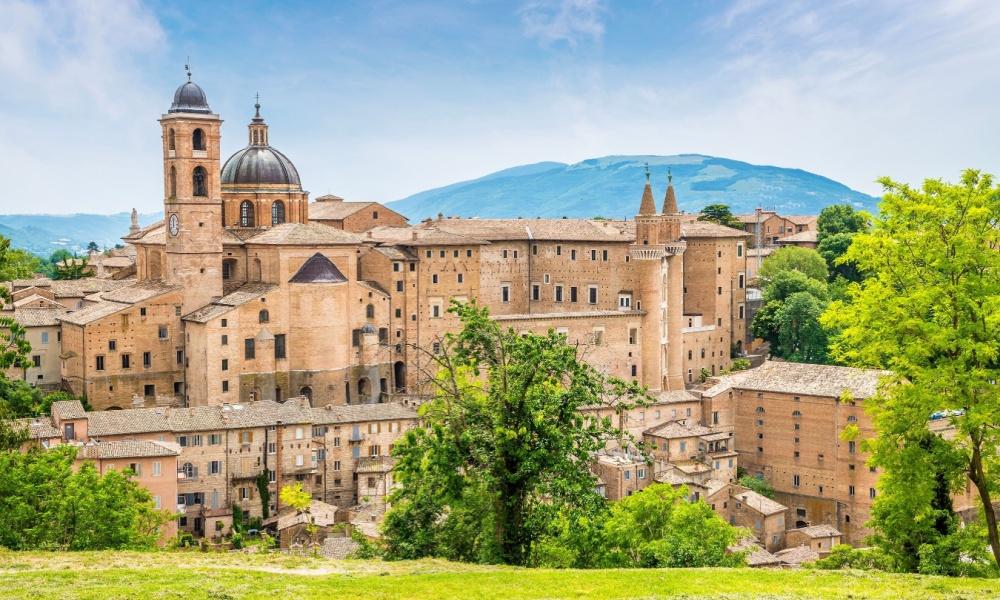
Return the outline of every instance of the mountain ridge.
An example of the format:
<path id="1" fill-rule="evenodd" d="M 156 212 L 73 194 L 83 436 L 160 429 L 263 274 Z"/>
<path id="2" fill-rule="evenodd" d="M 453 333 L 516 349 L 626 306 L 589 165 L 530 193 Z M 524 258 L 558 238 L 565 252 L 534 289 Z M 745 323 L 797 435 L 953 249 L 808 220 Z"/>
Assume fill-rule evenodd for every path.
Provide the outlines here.
<path id="1" fill-rule="evenodd" d="M 826 205 L 844 203 L 875 211 L 878 199 L 850 188 L 830 178 L 801 169 L 754 164 L 732 159 L 699 154 L 675 155 L 611 155 L 583 160 L 576 163 L 542 162 L 512 167 L 476 178 L 417 193 L 387 205 L 416 221 L 439 214 L 501 218 L 526 217 L 601 217 L 630 218 L 637 209 L 647 163 L 658 196 L 663 194 L 668 173 L 672 173 L 680 209 L 695 213 L 708 204 L 721 203 L 730 205 L 734 213 L 749 213 L 759 206 L 791 214 L 817 214 Z"/>

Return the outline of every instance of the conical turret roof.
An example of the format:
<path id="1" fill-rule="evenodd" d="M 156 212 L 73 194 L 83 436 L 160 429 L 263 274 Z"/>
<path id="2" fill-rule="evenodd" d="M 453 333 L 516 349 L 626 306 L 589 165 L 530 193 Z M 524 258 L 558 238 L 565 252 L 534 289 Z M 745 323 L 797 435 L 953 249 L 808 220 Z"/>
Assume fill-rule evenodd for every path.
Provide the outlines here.
<path id="1" fill-rule="evenodd" d="M 638 215 L 655 215 L 656 213 L 655 201 L 652 193 L 650 181 L 650 174 L 647 164 L 646 171 L 646 182 L 642 197 Z"/>
<path id="2" fill-rule="evenodd" d="M 662 213 L 666 215 L 679 214 L 674 188 L 672 184 L 672 174 L 668 174 L 668 184 L 665 195 Z"/>

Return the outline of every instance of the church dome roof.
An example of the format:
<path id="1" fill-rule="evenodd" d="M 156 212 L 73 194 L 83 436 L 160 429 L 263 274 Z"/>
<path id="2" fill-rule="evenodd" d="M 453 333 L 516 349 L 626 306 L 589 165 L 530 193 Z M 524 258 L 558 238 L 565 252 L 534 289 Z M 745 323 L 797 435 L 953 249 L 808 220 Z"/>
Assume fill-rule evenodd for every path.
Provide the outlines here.
<path id="1" fill-rule="evenodd" d="M 201 87 L 189 80 L 181 85 L 175 92 L 173 102 L 167 113 L 176 113 L 180 112 L 209 114 L 211 111 L 207 101 L 207 97 Z"/>
<path id="2" fill-rule="evenodd" d="M 224 164 L 221 174 L 221 181 L 222 185 L 233 184 L 275 184 L 300 186 L 299 174 L 291 161 L 279 151 L 267 145 L 250 145 L 232 155 Z"/>

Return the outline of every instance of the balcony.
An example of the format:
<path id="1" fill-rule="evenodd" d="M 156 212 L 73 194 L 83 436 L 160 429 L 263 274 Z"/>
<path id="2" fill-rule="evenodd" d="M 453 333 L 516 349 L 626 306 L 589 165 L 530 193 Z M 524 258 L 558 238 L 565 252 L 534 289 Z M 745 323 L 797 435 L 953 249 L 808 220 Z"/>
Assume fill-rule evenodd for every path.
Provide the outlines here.
<path id="1" fill-rule="evenodd" d="M 348 438 L 348 442 L 355 443 L 363 441 L 365 438 L 365 434 L 361 432 L 354 433 L 352 432 Z"/>

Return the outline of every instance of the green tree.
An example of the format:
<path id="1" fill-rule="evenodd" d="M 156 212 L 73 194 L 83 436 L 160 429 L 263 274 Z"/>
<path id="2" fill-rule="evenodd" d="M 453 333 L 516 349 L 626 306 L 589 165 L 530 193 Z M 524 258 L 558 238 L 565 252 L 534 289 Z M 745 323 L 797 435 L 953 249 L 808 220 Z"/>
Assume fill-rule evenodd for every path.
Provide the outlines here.
<path id="1" fill-rule="evenodd" d="M 87 246 L 87 251 L 90 252 L 95 252 L 99 251 L 99 247 L 97 243 L 93 241 L 90 241 Z"/>
<path id="2" fill-rule="evenodd" d="M 668 484 L 653 484 L 637 493 L 629 496 L 614 504 L 604 528 L 605 562 L 607 566 L 624 567 L 684 567 L 735 566 L 743 564 L 745 558 L 740 554 L 731 554 L 726 550 L 737 541 L 742 533 L 724 521 L 703 501 L 689 502 L 687 489 L 682 486 L 676 489 Z"/>
<path id="3" fill-rule="evenodd" d="M 551 532 L 561 514 L 573 519 L 580 515 L 599 515 L 606 503 L 596 492 L 596 480 L 588 467 L 593 455 L 610 440 L 631 441 L 607 419 L 581 413 L 580 408 L 610 402 L 619 412 L 649 399 L 639 385 L 608 376 L 584 362 L 563 336 L 551 330 L 547 335 L 520 334 L 491 320 L 487 311 L 473 304 L 454 303 L 449 310 L 461 318 L 462 331 L 444 336 L 438 353 L 428 354 L 437 371 L 430 383 L 435 389 L 434 397 L 419 409 L 425 427 L 410 429 L 392 449 L 397 461 L 393 475 L 401 487 L 391 495 L 392 506 L 383 525 L 389 559 L 442 556 L 456 560 L 526 565 L 531 559 L 535 543 Z"/>
<path id="4" fill-rule="evenodd" d="M 821 241 L 828 236 L 839 234 L 853 234 L 867 230 L 870 224 L 871 216 L 862 211 L 857 211 L 848 204 L 826 206 L 817 218 L 817 240 Z"/>
<path id="5" fill-rule="evenodd" d="M 0 281 L 7 281 L 32 277 L 42 269 L 42 262 L 39 258 L 24 250 L 18 249 L 12 249 L 10 240 L 0 235 Z"/>
<path id="6" fill-rule="evenodd" d="M 823 321 L 838 330 L 831 347 L 835 358 L 849 365 L 887 368 L 894 373 L 865 407 L 871 412 L 878 435 L 868 446 L 873 465 L 899 471 L 899 454 L 924 437 L 932 412 L 949 410 L 955 434 L 945 441 L 961 459 L 945 479 L 957 487 L 966 476 L 977 490 L 994 559 L 1000 563 L 1000 535 L 993 501 L 1000 479 L 1000 390 L 995 383 L 1000 379 L 1000 251 L 1000 193 L 991 176 L 969 169 L 957 185 L 929 179 L 918 189 L 882 178 L 885 191 L 872 231 L 857 234 L 845 257 L 859 265 L 869 277 L 849 289 L 849 300 L 833 302 Z M 900 485 L 883 489 L 890 495 L 910 494 Z"/>
<path id="7" fill-rule="evenodd" d="M 704 207 L 701 212 L 698 218 L 699 221 L 706 221 L 718 223 L 718 224 L 737 229 L 743 229 L 742 223 L 733 215 L 729 206 L 725 204 L 712 204 Z"/>
<path id="8" fill-rule="evenodd" d="M 92 275 L 90 267 L 86 258 L 78 257 L 74 255 L 62 256 L 59 260 L 55 260 L 56 252 L 51 260 L 51 278 L 58 280 L 72 280 L 81 279 Z M 57 251 L 57 253 L 62 252 L 66 251 Z"/>
<path id="9" fill-rule="evenodd" d="M 818 244 L 817 251 L 827 264 L 831 278 L 840 277 L 848 281 L 860 281 L 862 275 L 853 261 L 843 259 L 852 241 L 855 234 L 851 233 L 836 233 L 824 237 Z"/>
<path id="10" fill-rule="evenodd" d="M 304 489 L 301 483 L 286 485 L 282 487 L 279 493 L 279 498 L 282 503 L 293 508 L 299 512 L 308 512 L 311 505 L 312 499 L 310 493 Z"/>
<path id="11" fill-rule="evenodd" d="M 825 304 L 808 292 L 799 292 L 787 297 L 775 314 L 778 337 L 778 354 L 792 361 L 820 364 L 827 362 L 827 333 L 819 321 L 824 311 Z"/>
<path id="12" fill-rule="evenodd" d="M 170 516 L 164 511 L 155 509 L 150 493 L 133 481 L 130 473 L 111 471 L 101 476 L 89 462 L 74 470 L 75 447 L 59 446 L 48 450 L 31 450 L 27 452 L 0 452 L 0 546 L 16 550 L 59 549 L 78 550 L 152 548 L 159 536 L 161 526 Z"/>
<path id="13" fill-rule="evenodd" d="M 828 276 L 828 271 L 826 263 L 822 257 L 813 249 L 791 246 L 787 246 L 776 251 L 765 259 L 761 266 L 758 276 L 764 285 L 766 287 L 773 278 L 780 272 L 793 270 L 798 271 L 811 278 L 826 283 Z"/>
<path id="14" fill-rule="evenodd" d="M 773 487 L 763 476 L 757 475 L 744 475 L 738 479 L 738 484 L 772 500 L 775 496 L 775 491 Z"/>

